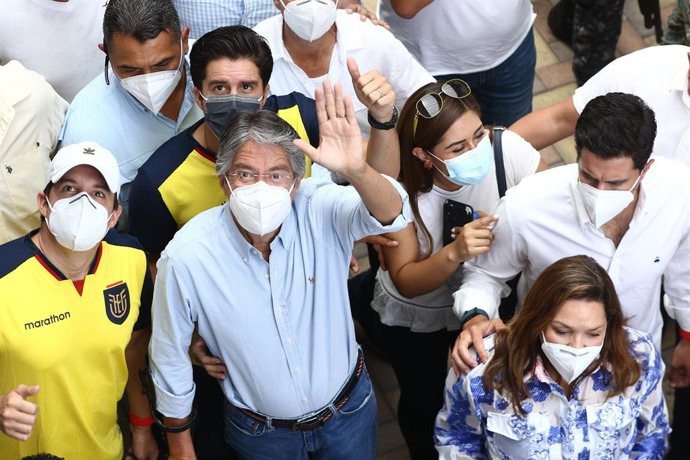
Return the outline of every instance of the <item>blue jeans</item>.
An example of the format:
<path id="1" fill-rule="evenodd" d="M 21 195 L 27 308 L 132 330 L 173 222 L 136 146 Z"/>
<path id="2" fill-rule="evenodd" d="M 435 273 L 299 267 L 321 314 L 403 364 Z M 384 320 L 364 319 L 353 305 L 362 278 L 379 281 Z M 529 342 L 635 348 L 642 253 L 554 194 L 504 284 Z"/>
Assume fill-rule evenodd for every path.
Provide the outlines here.
<path id="1" fill-rule="evenodd" d="M 334 414 L 322 427 L 309 431 L 300 432 L 285 428 L 274 428 L 268 423 L 260 423 L 240 412 L 237 408 L 226 402 L 225 415 L 225 439 L 242 459 L 257 459 L 274 460 L 281 459 L 302 460 L 311 459 L 374 460 L 376 453 L 376 403 L 371 383 L 365 370 L 351 392 L 348 401 L 339 409 L 331 408 Z"/>
<path id="2" fill-rule="evenodd" d="M 460 78 L 466 81 L 469 85 L 482 110 L 482 123 L 489 125 L 508 126 L 532 111 L 532 97 L 535 72 L 536 58 L 533 30 L 531 28 L 524 40 L 511 56 L 498 66 L 488 70 L 469 74 L 455 74 L 434 76 L 439 80 L 446 80 L 454 78 Z"/>

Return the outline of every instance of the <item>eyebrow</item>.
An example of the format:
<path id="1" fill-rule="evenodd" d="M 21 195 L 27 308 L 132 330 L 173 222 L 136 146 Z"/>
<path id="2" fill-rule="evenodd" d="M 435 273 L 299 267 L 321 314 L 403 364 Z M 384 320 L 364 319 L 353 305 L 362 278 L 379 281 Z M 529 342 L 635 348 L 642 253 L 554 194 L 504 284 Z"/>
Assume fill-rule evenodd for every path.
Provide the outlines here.
<path id="1" fill-rule="evenodd" d="M 283 171 L 287 171 L 287 172 L 291 171 L 291 167 L 287 164 L 283 164 L 283 165 L 274 166 L 268 169 L 267 172 Z M 255 168 L 246 164 L 240 163 L 236 163 L 238 164 L 235 164 L 233 169 L 237 170 L 240 169 L 255 171 Z"/>
<path id="2" fill-rule="evenodd" d="M 582 176 L 586 179 L 598 182 L 614 185 L 618 185 L 623 184 L 629 180 L 628 178 L 623 179 L 605 180 L 601 180 L 597 179 L 589 173 L 581 166 L 579 166 L 579 171 Z"/>
<path id="3" fill-rule="evenodd" d="M 447 150 L 453 147 L 467 142 L 467 139 L 462 139 L 448 145 L 448 146 L 444 148 Z M 474 131 L 473 136 L 474 137 L 475 137 L 483 130 L 484 126 L 480 124 L 480 126 Z"/>
<path id="4" fill-rule="evenodd" d="M 556 325 L 565 328 L 569 330 L 573 329 L 568 325 L 557 320 L 553 320 L 552 322 L 552 326 Z M 593 328 L 588 329 L 587 332 L 594 332 L 606 327 L 606 324 L 602 324 Z"/>

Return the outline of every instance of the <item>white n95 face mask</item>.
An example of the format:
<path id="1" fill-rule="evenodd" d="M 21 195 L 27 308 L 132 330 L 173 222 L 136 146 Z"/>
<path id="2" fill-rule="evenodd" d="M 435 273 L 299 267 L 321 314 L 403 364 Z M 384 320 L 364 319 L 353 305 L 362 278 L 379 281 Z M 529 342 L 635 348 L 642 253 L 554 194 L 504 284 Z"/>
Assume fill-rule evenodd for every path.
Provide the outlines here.
<path id="1" fill-rule="evenodd" d="M 180 41 L 180 62 L 176 70 L 168 70 L 138 75 L 121 79 L 120 82 L 123 88 L 139 101 L 143 105 L 154 114 L 157 115 L 172 93 L 181 79 L 181 69 L 184 58 L 182 43 Z"/>
<path id="2" fill-rule="evenodd" d="M 92 249 L 101 241 L 108 231 L 108 221 L 110 216 L 106 208 L 91 199 L 85 191 L 73 197 L 57 200 L 52 206 L 46 198 L 51 213 L 46 220 L 48 228 L 61 246 L 73 251 L 86 251 Z"/>
<path id="3" fill-rule="evenodd" d="M 262 181 L 233 189 L 226 178 L 226 182 L 231 192 L 228 204 L 232 213 L 237 220 L 240 226 L 250 233 L 263 236 L 275 230 L 285 221 L 291 210 L 292 201 L 290 195 L 295 183 L 288 190 L 283 187 L 270 185 Z"/>
<path id="4" fill-rule="evenodd" d="M 588 368 L 591 364 L 599 355 L 603 345 L 587 347 L 579 348 L 575 348 L 565 345 L 547 342 L 542 331 L 542 350 L 550 362 L 564 380 L 570 384 Z"/>
<path id="5" fill-rule="evenodd" d="M 578 180 L 577 186 L 585 208 L 592 223 L 598 228 L 608 222 L 623 211 L 634 199 L 633 191 L 642 176 L 638 176 L 638 178 L 629 190 L 600 190 Z"/>
<path id="6" fill-rule="evenodd" d="M 283 18 L 288 27 L 302 39 L 311 42 L 320 38 L 329 30 L 336 20 L 337 14 L 337 1 L 327 0 L 295 0 L 285 5 L 285 3 L 281 0 L 284 8 Z"/>

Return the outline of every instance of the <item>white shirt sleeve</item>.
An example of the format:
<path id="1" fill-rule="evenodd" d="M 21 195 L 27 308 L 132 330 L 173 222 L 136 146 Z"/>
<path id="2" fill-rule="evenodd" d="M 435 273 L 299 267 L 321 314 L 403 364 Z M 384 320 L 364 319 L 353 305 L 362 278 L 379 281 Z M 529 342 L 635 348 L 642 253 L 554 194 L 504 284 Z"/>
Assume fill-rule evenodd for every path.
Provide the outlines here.
<path id="1" fill-rule="evenodd" d="M 526 259 L 521 238 L 511 220 L 511 195 L 510 190 L 507 195 L 500 201 L 495 213 L 500 217 L 493 231 L 494 239 L 489 252 L 479 256 L 473 261 L 465 263 L 463 271 L 463 280 L 461 288 L 453 294 L 454 300 L 454 312 L 460 319 L 463 313 L 474 308 L 483 309 L 492 318 L 498 317 L 498 308 L 501 298 L 510 293 L 506 282 L 522 271 Z"/>
<path id="2" fill-rule="evenodd" d="M 670 302 L 665 302 L 665 307 L 669 315 L 677 321 L 680 328 L 686 331 L 690 331 L 690 231 L 682 238 L 682 239 L 664 273 L 664 288 Z M 690 222 L 685 227 L 690 229 Z"/>

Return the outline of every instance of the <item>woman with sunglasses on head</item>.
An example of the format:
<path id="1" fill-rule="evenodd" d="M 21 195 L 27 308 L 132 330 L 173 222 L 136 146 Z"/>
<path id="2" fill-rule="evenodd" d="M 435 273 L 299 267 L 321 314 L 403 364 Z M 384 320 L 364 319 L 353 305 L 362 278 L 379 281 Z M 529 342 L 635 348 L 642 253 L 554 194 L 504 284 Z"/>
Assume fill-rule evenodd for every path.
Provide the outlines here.
<path id="1" fill-rule="evenodd" d="M 384 351 L 388 354 L 399 382 L 401 394 L 398 410 L 398 419 L 413 460 L 437 457 L 432 438 L 435 415 L 442 404 L 442 391 L 446 374 L 448 349 L 452 345 L 461 325 L 452 308 L 453 302 L 452 293 L 459 285 L 463 262 L 490 249 L 492 216 L 499 199 L 491 131 L 482 125 L 479 107 L 465 81 L 457 79 L 424 85 L 408 99 L 400 114 L 398 126 L 401 163 L 400 180 L 408 193 L 413 214 L 413 222 L 407 228 L 388 236 L 399 243 L 397 248 L 383 248 L 388 271 L 379 270 L 372 306 L 380 315 Z M 504 131 L 502 139 L 506 186 L 511 187 L 540 168 L 540 155 L 528 143 L 512 132 Z M 455 240 L 443 246 L 443 210 L 445 200 L 453 200 L 472 207 L 477 213 L 486 215 L 454 230 Z"/>
<path id="2" fill-rule="evenodd" d="M 520 311 L 507 327 L 484 340 L 491 358 L 457 379 L 453 370 L 449 371 L 444 409 L 440 411 L 436 424 L 435 437 L 441 459 L 509 458 L 513 459 L 582 458 L 594 459 L 663 458 L 669 432 L 668 415 L 661 384 L 665 366 L 649 334 L 626 327 L 618 297 L 613 284 L 606 271 L 591 257 L 580 255 L 561 259 L 544 270 L 530 289 Z"/>

